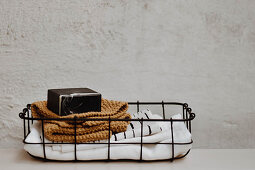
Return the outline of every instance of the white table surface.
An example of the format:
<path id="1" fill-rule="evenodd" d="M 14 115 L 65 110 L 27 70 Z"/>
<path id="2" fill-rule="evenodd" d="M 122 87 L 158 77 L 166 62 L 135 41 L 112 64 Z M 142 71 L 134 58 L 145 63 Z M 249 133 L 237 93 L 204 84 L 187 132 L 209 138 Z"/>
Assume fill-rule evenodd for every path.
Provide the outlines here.
<path id="1" fill-rule="evenodd" d="M 0 149 L 0 153 L 1 157 L 0 162 L 0 170 L 18 169 L 21 170 L 70 170 L 92 170 L 103 169 L 110 170 L 114 169 L 119 170 L 162 170 L 166 169 L 171 170 L 196 170 L 200 169 L 207 170 L 225 169 L 234 170 L 255 170 L 255 149 L 194 149 L 184 158 L 180 160 L 176 160 L 173 162 L 164 161 L 158 162 L 117 162 L 46 162 L 32 158 L 24 150 L 18 149 Z"/>

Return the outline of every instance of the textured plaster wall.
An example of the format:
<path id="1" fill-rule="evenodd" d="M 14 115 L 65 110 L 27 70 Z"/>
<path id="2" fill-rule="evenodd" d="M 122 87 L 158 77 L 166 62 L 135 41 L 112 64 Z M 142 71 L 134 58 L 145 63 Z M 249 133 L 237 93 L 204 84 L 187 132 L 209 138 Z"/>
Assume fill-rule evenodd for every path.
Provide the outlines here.
<path id="1" fill-rule="evenodd" d="M 59 0 L 55 1 L 45 0 L 0 0 L 0 147 L 21 147 L 22 132 L 22 122 L 18 117 L 18 112 L 28 103 L 38 100 L 45 100 L 48 88 L 71 87 L 90 87 L 102 93 L 105 98 L 133 101 L 137 100 L 144 101 L 173 101 L 188 102 L 193 109 L 197 116 L 193 123 L 194 148 L 255 148 L 255 30 L 255 1 L 247 0 L 137 0 L 110 0 L 106 1 L 98 0 Z"/>

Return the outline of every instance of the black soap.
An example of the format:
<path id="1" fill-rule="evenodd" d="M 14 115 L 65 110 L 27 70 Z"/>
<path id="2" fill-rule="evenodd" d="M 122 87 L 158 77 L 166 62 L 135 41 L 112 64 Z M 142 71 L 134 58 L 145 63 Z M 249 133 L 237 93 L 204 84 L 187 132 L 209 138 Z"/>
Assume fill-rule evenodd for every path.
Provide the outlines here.
<path id="1" fill-rule="evenodd" d="M 61 116 L 63 116 L 76 113 L 81 113 L 93 111 L 98 112 L 102 111 L 101 110 L 101 94 L 95 91 L 88 88 L 67 88 L 65 89 L 49 89 L 48 92 L 47 101 L 47 105 L 48 109 Z"/>

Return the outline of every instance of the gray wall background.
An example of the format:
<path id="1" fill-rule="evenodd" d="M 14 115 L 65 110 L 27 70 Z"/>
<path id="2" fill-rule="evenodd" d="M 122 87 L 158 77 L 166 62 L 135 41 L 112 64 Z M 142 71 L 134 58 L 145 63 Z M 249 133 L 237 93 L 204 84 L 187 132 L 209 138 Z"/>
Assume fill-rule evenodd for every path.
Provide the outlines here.
<path id="1" fill-rule="evenodd" d="M 147 0 L 103 0 L 62 0 L 52 1 L 42 0 L 38 1 L 34 0 L 19 1 L 15 0 L 0 0 L 0 147 L 22 147 L 22 122 L 18 117 L 19 111 L 28 103 L 38 100 L 45 100 L 48 88 L 73 87 L 90 87 L 101 92 L 105 98 L 118 100 L 139 101 L 173 101 L 188 102 L 197 116 L 193 123 L 194 148 L 255 148 L 255 87 L 255 1 L 247 0 Z"/>

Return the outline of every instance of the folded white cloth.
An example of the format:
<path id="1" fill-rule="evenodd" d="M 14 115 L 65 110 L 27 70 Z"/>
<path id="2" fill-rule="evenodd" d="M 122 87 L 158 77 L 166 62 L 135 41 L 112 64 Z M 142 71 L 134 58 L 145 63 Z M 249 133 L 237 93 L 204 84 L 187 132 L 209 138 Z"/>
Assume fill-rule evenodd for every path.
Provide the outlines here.
<path id="1" fill-rule="evenodd" d="M 118 140 L 111 139 L 110 156 L 111 159 L 133 159 L 135 160 L 140 159 L 140 144 L 122 144 L 114 145 L 114 143 L 132 143 L 141 141 L 141 137 L 139 135 L 133 138 Z M 108 149 L 107 144 L 77 144 L 77 152 L 76 152 L 78 160 L 91 160 L 108 159 Z M 143 153 L 143 160 L 153 160 L 168 159 L 172 157 L 172 145 L 168 144 L 143 144 L 142 155 Z M 45 149 L 47 159 L 60 160 L 74 160 L 74 144 L 46 144 Z M 143 137 L 143 143 L 168 143 L 172 142 L 171 135 L 170 122 L 156 122 L 157 126 L 163 130 L 154 134 L 148 135 Z M 186 143 L 191 141 L 191 135 L 183 122 L 173 122 L 173 128 L 174 142 L 179 143 Z M 26 139 L 26 142 L 35 143 L 41 143 L 40 134 L 41 124 L 35 123 L 32 128 L 30 133 Z M 31 154 L 38 157 L 43 157 L 43 148 L 41 144 L 25 144 L 24 149 Z M 191 147 L 191 143 L 186 145 L 174 145 L 174 156 L 176 157 L 187 152 Z M 172 117 L 174 119 L 182 119 L 181 115 L 178 114 Z M 152 118 L 162 118 L 156 115 L 151 115 Z M 144 125 L 148 124 L 144 120 Z"/>
<path id="2" fill-rule="evenodd" d="M 132 122 L 128 125 L 127 130 L 126 132 L 122 132 L 120 133 L 114 134 L 111 140 L 113 141 L 117 141 L 125 139 L 133 138 L 137 137 L 141 137 L 141 126 L 141 122 L 135 121 L 130 121 Z M 163 129 L 157 123 L 148 121 L 144 121 L 143 124 L 143 134 L 142 136 L 145 136 L 154 134 L 159 132 Z M 154 117 L 149 109 L 147 109 L 131 115 L 132 119 L 151 119 Z"/>

